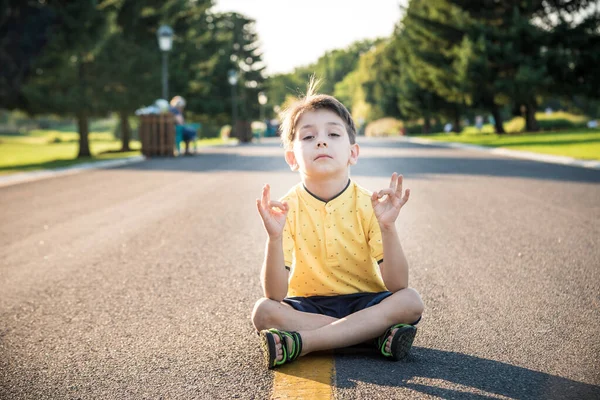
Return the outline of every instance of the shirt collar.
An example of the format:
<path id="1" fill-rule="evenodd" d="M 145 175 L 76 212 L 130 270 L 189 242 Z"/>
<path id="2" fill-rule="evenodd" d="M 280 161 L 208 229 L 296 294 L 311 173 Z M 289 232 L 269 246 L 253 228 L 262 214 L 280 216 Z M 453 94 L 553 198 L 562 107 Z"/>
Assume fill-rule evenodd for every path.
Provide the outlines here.
<path id="1" fill-rule="evenodd" d="M 347 184 L 343 190 L 331 199 L 328 201 L 320 198 L 309 191 L 304 184 L 301 185 L 302 189 L 300 192 L 304 194 L 303 198 L 304 198 L 315 207 L 320 207 L 324 205 L 332 205 L 336 203 L 341 199 L 344 198 L 347 193 L 350 192 L 349 188 L 352 182 L 349 178 Z"/>

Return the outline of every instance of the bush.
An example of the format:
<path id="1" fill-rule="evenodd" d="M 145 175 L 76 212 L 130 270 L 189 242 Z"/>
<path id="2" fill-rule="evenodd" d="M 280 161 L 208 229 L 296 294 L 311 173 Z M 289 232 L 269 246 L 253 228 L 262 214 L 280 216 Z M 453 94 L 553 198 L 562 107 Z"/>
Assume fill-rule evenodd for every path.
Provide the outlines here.
<path id="1" fill-rule="evenodd" d="M 226 140 L 230 138 L 231 136 L 231 125 L 225 125 L 221 127 L 219 135 L 221 139 Z"/>
<path id="2" fill-rule="evenodd" d="M 580 123 L 576 123 L 570 120 L 564 119 L 556 119 L 554 120 L 538 120 L 538 125 L 541 130 L 569 129 L 574 128 L 581 128 L 586 127 L 586 122 Z"/>
<path id="3" fill-rule="evenodd" d="M 370 122 L 366 127 L 365 132 L 365 136 L 370 137 L 392 136 L 396 136 L 400 135 L 400 131 L 403 126 L 403 122 L 394 118 L 388 118 L 384 118 Z"/>
<path id="4" fill-rule="evenodd" d="M 525 130 L 525 119 L 522 117 L 514 117 L 514 118 L 508 121 L 503 124 L 505 132 L 508 133 L 516 133 L 521 132 Z"/>
<path id="5" fill-rule="evenodd" d="M 561 111 L 548 114 L 544 113 L 536 113 L 536 118 L 539 128 L 544 131 L 566 129 L 581 128 L 585 128 L 588 120 L 588 117 L 568 113 Z M 525 131 L 525 119 L 522 117 L 514 117 L 514 118 L 504 123 L 504 128 L 507 133 L 519 133 Z"/>
<path id="6" fill-rule="evenodd" d="M 415 124 L 407 124 L 406 127 L 406 133 L 409 134 L 423 134 L 423 125 L 422 123 L 419 123 Z M 442 124 L 438 122 L 435 122 L 431 124 L 430 131 L 429 133 L 436 133 L 443 132 L 443 124 Z"/>
<path id="7" fill-rule="evenodd" d="M 221 137 L 221 125 L 214 122 L 209 121 L 207 122 L 202 122 L 201 126 L 200 131 L 198 134 L 199 139 L 200 138 L 214 138 Z"/>

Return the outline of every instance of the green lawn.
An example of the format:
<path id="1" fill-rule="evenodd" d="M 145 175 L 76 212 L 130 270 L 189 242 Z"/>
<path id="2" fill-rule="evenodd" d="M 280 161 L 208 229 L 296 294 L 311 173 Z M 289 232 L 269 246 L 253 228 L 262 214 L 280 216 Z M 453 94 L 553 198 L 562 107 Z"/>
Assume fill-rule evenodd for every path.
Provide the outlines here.
<path id="1" fill-rule="evenodd" d="M 499 147 L 545 154 L 564 156 L 580 159 L 593 160 L 600 160 L 600 129 L 575 129 L 566 131 L 530 134 L 516 134 L 498 135 L 491 133 L 475 133 L 467 132 L 459 135 L 455 134 L 438 134 L 414 136 L 422 138 L 450 142 L 456 142 L 491 147 Z"/>
<path id="2" fill-rule="evenodd" d="M 73 132 L 66 132 L 54 130 L 35 130 L 26 135 L 0 135 L 0 175 L 46 169 L 65 167 L 80 163 L 129 157 L 139 155 L 141 146 L 139 141 L 131 141 L 130 146 L 133 151 L 124 153 L 118 151 L 121 147 L 121 142 L 115 139 L 110 132 L 90 132 L 90 147 L 93 157 L 88 158 L 76 159 L 78 151 L 78 135 Z M 216 145 L 225 143 L 221 138 L 202 139 L 197 142 L 198 146 Z"/>

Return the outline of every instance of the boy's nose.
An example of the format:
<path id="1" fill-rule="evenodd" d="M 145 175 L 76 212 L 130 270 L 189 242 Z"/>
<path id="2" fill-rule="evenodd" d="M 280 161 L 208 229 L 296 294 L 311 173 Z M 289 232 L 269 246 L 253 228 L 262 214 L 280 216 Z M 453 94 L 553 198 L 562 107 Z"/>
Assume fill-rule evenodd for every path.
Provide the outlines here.
<path id="1" fill-rule="evenodd" d="M 327 143 L 322 141 L 319 141 L 317 144 L 317 146 L 318 148 L 323 147 L 327 147 Z"/>

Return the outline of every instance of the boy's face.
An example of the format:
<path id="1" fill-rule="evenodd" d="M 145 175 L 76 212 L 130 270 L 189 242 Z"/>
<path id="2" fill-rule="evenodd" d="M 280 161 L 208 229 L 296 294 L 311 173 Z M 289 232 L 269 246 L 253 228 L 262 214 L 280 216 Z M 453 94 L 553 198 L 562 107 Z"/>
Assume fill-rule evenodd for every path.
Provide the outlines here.
<path id="1" fill-rule="evenodd" d="M 297 123 L 295 136 L 292 144 L 294 148 L 286 151 L 286 161 L 290 166 L 292 170 L 298 170 L 306 176 L 317 177 L 329 177 L 347 173 L 349 165 L 354 165 L 358 158 L 359 148 L 357 144 L 351 144 L 344 122 L 336 113 L 326 109 L 304 112 Z"/>

